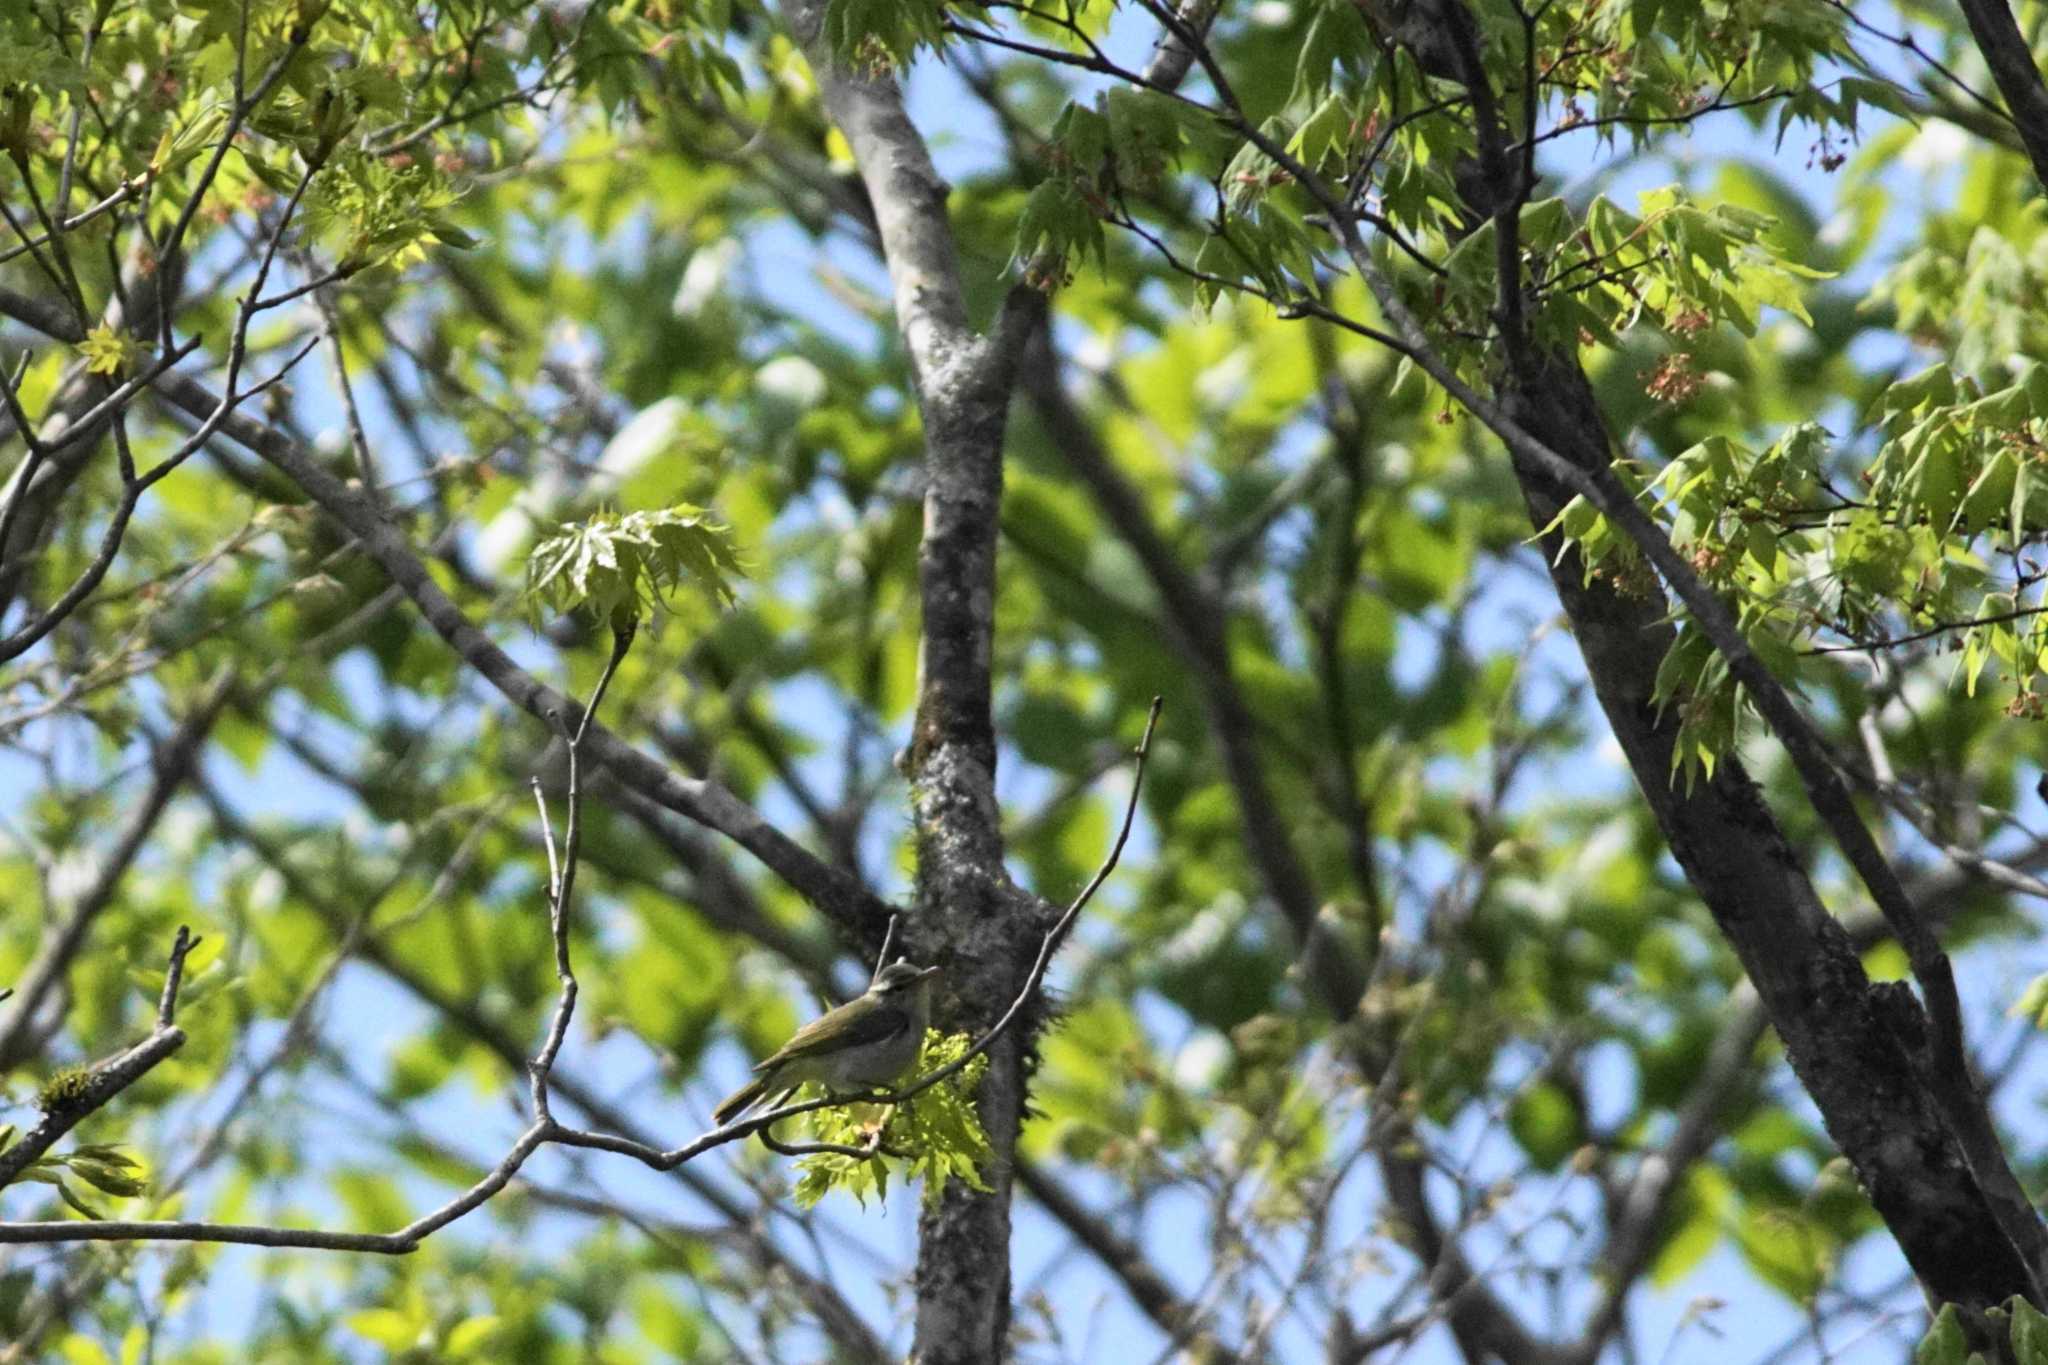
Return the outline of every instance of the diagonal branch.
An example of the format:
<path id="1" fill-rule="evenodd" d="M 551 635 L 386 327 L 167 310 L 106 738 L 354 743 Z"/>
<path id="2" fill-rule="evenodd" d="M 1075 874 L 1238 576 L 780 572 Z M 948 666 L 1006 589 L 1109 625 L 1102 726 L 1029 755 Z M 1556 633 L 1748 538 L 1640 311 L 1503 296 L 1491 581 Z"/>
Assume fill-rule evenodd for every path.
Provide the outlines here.
<path id="1" fill-rule="evenodd" d="M 1473 391 L 1431 348 L 1419 323 L 1358 239 L 1355 226 L 1344 219 L 1345 247 L 1417 364 L 1501 439 L 1515 457 L 1583 497 L 1625 533 L 1677 595 L 1780 741 L 1813 808 L 1905 949 L 1915 980 L 1919 983 L 1932 1032 L 1920 1071 L 1997 1218 L 1997 1224 L 2029 1270 L 2027 1280 L 2038 1295 L 2037 1267 L 2048 1264 L 2048 1233 L 2007 1163 L 1984 1103 L 1971 1078 L 1956 986 L 1950 961 L 1866 826 L 1824 744 L 1786 690 L 1756 654 L 1729 610 L 1674 548 L 1670 540 L 1606 468 L 1585 470 L 1530 433 L 1498 406 Z"/>
<path id="2" fill-rule="evenodd" d="M 1958 0 L 1978 49 L 1985 60 L 2039 180 L 2048 185 L 2048 89 L 2035 62 L 2030 45 L 2019 28 L 2007 0 Z"/>
<path id="3" fill-rule="evenodd" d="M 218 430 L 280 470 L 348 531 L 453 649 L 509 700 L 547 724 L 557 715 L 567 724 L 583 715 L 578 703 L 538 681 L 475 625 L 442 589 L 402 533 L 383 517 L 366 495 L 347 486 L 282 430 L 236 411 L 220 418 Z M 832 920 L 857 934 L 879 933 L 892 910 L 851 876 L 809 853 L 721 784 L 680 776 L 600 725 L 593 725 L 586 741 L 592 759 L 640 795 L 727 836 L 754 855 Z M 52 306 L 0 288 L 0 312 L 60 340 L 77 340 L 76 329 Z M 221 413 L 222 406 L 201 381 L 174 372 L 159 379 L 155 390 L 176 408 L 205 420 Z"/>
<path id="4" fill-rule="evenodd" d="M 1232 128 L 1278 164 L 1319 203 L 1336 230 L 1340 245 L 1393 327 L 1383 339 L 1415 363 L 1504 442 L 1520 468 L 1586 500 L 1631 540 L 1681 600 L 1784 747 L 1810 803 L 1904 947 L 1923 996 L 1932 1038 L 1923 1037 L 1904 1002 L 1862 995 L 1861 1021 L 1895 1034 L 1891 1044 L 1909 1061 L 1966 1171 L 1970 1191 L 1950 1179 L 1946 1193 L 1973 1206 L 2004 1235 L 1998 1272 L 1973 1274 L 1950 1261 L 1959 1241 L 1934 1221 L 1923 1222 L 1924 1237 L 1902 1237 L 1902 1244 L 1930 1289 L 1953 1289 L 1942 1297 L 1975 1304 L 1978 1289 L 1988 1286 L 1984 1307 L 2017 1292 L 2040 1297 L 2039 1267 L 2048 1263 L 2048 1232 L 2010 1169 L 1989 1114 L 1970 1076 L 1953 973 L 1948 959 L 1872 838 L 1819 738 L 1787 692 L 1751 648 L 1731 613 L 1612 474 L 1605 458 L 1575 462 L 1521 423 L 1519 413 L 1481 396 L 1434 350 L 1427 333 L 1362 239 L 1346 199 L 1263 131 L 1232 109 Z M 1866 1180 L 1897 1159 L 1891 1148 L 1856 1144 Z M 1525 350 L 1510 373 L 1523 387 L 1544 388 L 1537 357 Z M 1932 1202 L 1917 1211 L 1893 1198 L 1886 1216 L 1935 1218 Z M 1750 943 L 1737 942 L 1753 975 L 1762 968 Z M 1818 1056 L 1810 1058 L 1801 1078 L 1814 1089 Z M 1831 962 L 1838 956 L 1816 940 L 1818 953 Z M 1439 10 L 1459 1 L 1439 0 Z"/>

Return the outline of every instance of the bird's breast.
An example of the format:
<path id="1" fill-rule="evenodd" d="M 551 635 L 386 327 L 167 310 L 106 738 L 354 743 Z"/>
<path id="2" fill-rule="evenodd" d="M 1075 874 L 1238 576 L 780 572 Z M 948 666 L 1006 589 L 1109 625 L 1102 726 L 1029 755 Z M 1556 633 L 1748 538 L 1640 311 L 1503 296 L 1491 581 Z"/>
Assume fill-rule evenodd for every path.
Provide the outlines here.
<path id="1" fill-rule="evenodd" d="M 883 1042 L 848 1050 L 848 1055 L 836 1059 L 829 1083 L 844 1088 L 883 1086 L 897 1079 L 915 1061 L 922 1034 L 907 1029 L 893 1038 Z"/>

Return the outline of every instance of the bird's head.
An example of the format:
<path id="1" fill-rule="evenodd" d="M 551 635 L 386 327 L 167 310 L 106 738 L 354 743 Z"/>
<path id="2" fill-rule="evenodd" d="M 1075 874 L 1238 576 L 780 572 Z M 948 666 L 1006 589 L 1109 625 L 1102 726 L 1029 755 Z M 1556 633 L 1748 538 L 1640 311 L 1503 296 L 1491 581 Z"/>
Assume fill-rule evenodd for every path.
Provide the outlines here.
<path id="1" fill-rule="evenodd" d="M 903 959 L 885 967 L 875 979 L 870 989 L 873 993 L 886 996 L 910 990 L 939 973 L 940 966 L 920 968 Z"/>

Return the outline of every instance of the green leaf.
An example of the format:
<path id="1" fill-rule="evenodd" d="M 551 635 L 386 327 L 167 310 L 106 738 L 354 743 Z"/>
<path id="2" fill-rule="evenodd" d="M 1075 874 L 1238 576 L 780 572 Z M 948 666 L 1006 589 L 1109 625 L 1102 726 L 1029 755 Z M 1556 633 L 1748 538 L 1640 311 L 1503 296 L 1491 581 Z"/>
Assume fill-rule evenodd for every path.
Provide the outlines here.
<path id="1" fill-rule="evenodd" d="M 2016 1365 L 2048 1365 L 2048 1317 L 2035 1308 L 2022 1297 L 2016 1295 L 2004 1305 L 2010 1320 L 2010 1338 L 2016 1359 Z"/>
<path id="2" fill-rule="evenodd" d="M 668 608 L 673 593 L 689 582 L 720 606 L 731 603 L 733 592 L 731 578 L 742 571 L 727 528 L 698 507 L 679 504 L 657 512 L 601 513 L 581 525 L 565 526 L 536 546 L 528 560 L 525 598 L 536 623 L 543 606 L 564 614 L 581 610 L 604 621 L 637 620 L 645 613 Z"/>
<path id="3" fill-rule="evenodd" d="M 1350 102 L 1342 94 L 1331 94 L 1316 107 L 1294 132 L 1287 145 L 1288 152 L 1308 166 L 1318 168 L 1334 158 L 1341 158 L 1349 149 L 1355 118 Z"/>
<path id="4" fill-rule="evenodd" d="M 1954 1304 L 1944 1304 L 1935 1318 L 1928 1332 L 1915 1349 L 1913 1365 L 1966 1365 L 1967 1342 Z"/>
<path id="5" fill-rule="evenodd" d="M 444 1344 L 446 1351 L 453 1356 L 460 1357 L 473 1354 L 484 1346 L 491 1337 L 498 1332 L 503 1320 L 498 1314 L 485 1314 L 464 1319 L 448 1332 Z"/>
<path id="6" fill-rule="evenodd" d="M 343 1321 L 349 1330 L 375 1344 L 394 1351 L 407 1349 L 417 1344 L 421 1333 L 422 1324 L 411 1314 L 392 1308 L 372 1308 L 350 1314 Z"/>
<path id="7" fill-rule="evenodd" d="M 62 1178 L 53 1178 L 49 1182 L 54 1186 L 62 1200 L 73 1209 L 88 1219 L 95 1221 L 105 1221 L 105 1215 L 88 1203 Z"/>
<path id="8" fill-rule="evenodd" d="M 441 215 L 428 215 L 425 220 L 427 230 L 436 240 L 459 249 L 471 249 L 481 244 L 481 239 L 454 224 Z"/>
<path id="9" fill-rule="evenodd" d="M 1526 203 L 1520 213 L 1518 226 L 1520 241 L 1525 251 L 1547 254 L 1557 249 L 1575 225 L 1568 201 L 1559 196 Z"/>
<path id="10" fill-rule="evenodd" d="M 2035 977 L 2028 983 L 2017 1000 L 2008 1008 L 2007 1017 L 2031 1020 L 2036 1028 L 2048 1028 L 2048 972 Z"/>
<path id="11" fill-rule="evenodd" d="M 1511 1133 L 1530 1155 L 1531 1160 L 1540 1168 L 1554 1169 L 1568 1159 L 1585 1138 L 1577 1109 L 1559 1086 L 1544 1082 L 1525 1088 L 1508 1111 L 1508 1122 Z"/>
<path id="12" fill-rule="evenodd" d="M 90 330 L 76 348 L 85 359 L 88 372 L 112 376 L 132 375 L 139 367 L 142 359 L 152 348 L 150 344 L 111 324 L 103 323 Z"/>
<path id="13" fill-rule="evenodd" d="M 119 1164 L 73 1153 L 68 1159 L 68 1168 L 93 1187 L 105 1193 L 123 1198 L 134 1198 L 146 1193 L 148 1186 L 146 1181 L 121 1169 Z"/>

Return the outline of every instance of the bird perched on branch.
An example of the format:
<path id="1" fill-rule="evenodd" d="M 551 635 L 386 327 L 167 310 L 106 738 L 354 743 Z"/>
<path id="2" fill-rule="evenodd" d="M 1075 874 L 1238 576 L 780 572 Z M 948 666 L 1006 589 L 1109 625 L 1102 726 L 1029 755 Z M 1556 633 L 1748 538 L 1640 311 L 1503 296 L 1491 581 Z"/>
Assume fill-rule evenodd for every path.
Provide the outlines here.
<path id="1" fill-rule="evenodd" d="M 783 1097 L 806 1082 L 816 1082 L 831 1090 L 855 1090 L 888 1085 L 917 1060 L 929 1020 L 929 980 L 941 970 L 937 966 L 920 968 L 901 960 L 882 968 L 865 994 L 828 1012 L 801 1028 L 785 1045 L 754 1067 L 756 1078 L 721 1102 L 712 1114 L 721 1127 L 772 1094 Z"/>

